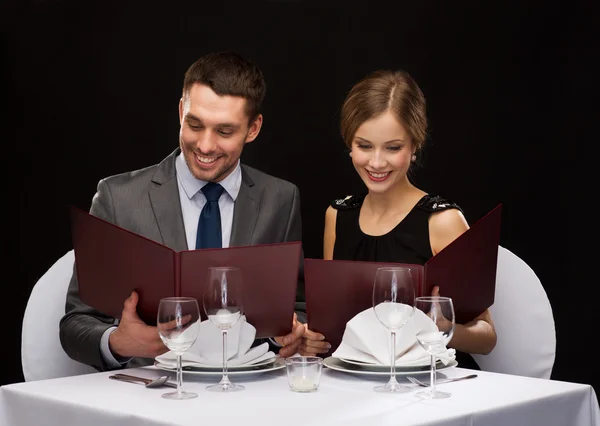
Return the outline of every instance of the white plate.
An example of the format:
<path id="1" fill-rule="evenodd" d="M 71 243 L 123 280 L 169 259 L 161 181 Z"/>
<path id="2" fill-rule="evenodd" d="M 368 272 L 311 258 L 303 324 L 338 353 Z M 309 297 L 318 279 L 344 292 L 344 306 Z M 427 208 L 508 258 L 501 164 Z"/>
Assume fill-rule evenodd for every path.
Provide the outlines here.
<path id="1" fill-rule="evenodd" d="M 252 364 L 247 364 L 234 366 L 228 365 L 228 371 L 247 370 L 254 369 L 254 367 L 272 364 L 276 361 L 276 357 L 274 356 L 267 359 L 262 360 Z M 213 365 L 197 363 L 186 363 L 184 360 L 183 365 L 183 371 L 190 370 L 214 370 L 220 372 L 222 371 L 222 365 Z M 155 364 L 157 363 L 164 367 L 173 369 L 174 372 L 177 369 L 169 363 L 163 363 L 155 359 Z"/>
<path id="2" fill-rule="evenodd" d="M 344 358 L 337 358 L 345 363 L 352 364 L 372 370 L 381 371 L 390 371 L 390 365 L 386 365 L 369 363 L 361 361 L 348 359 Z M 426 368 L 430 368 L 430 362 L 428 361 L 427 363 L 411 365 L 396 365 L 396 369 L 403 369 L 410 368 L 408 369 L 416 368 L 420 368 L 424 367 Z M 435 366 L 444 366 L 439 360 Z"/>
<path id="3" fill-rule="evenodd" d="M 277 357 L 274 362 L 267 364 L 263 364 L 256 366 L 243 366 L 233 367 L 235 370 L 228 368 L 228 375 L 235 376 L 258 374 L 279 370 L 285 368 L 285 364 L 284 359 Z M 222 375 L 222 368 L 214 369 L 216 368 L 187 367 L 182 370 L 184 374 L 197 375 L 213 376 L 217 375 L 218 376 Z M 176 368 L 162 364 L 156 361 L 155 361 L 154 365 L 160 369 L 172 372 L 176 372 Z"/>
<path id="4" fill-rule="evenodd" d="M 390 371 L 389 367 L 384 370 L 378 366 L 376 367 L 347 363 L 338 358 L 329 357 L 324 359 L 323 364 L 330 369 L 347 373 L 363 375 L 371 375 L 388 376 L 390 375 Z M 429 374 L 430 370 L 430 366 L 418 366 L 416 367 L 396 367 L 396 375 L 400 376 L 404 376 L 422 374 Z M 449 363 L 436 368 L 437 371 L 448 369 L 458 365 L 457 361 L 455 359 Z"/>

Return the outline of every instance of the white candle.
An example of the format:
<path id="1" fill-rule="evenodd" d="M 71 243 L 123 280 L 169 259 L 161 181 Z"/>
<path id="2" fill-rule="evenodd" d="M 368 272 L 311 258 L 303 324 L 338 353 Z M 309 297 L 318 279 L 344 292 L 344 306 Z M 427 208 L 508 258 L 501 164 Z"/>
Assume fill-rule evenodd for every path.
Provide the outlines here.
<path id="1" fill-rule="evenodd" d="M 317 389 L 318 385 L 311 378 L 303 376 L 292 376 L 292 388 L 297 391 L 303 392 L 307 392 L 312 391 Z"/>

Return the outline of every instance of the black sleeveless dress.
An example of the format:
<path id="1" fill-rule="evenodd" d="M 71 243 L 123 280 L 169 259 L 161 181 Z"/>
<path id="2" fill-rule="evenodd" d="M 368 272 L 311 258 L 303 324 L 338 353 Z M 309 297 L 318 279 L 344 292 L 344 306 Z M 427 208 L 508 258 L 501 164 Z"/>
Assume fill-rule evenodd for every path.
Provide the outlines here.
<path id="1" fill-rule="evenodd" d="M 336 237 L 332 259 L 377 262 L 393 262 L 417 264 L 424 265 L 426 261 L 433 257 L 429 239 L 429 218 L 432 213 L 450 209 L 457 209 L 463 212 L 458 205 L 439 196 L 425 195 L 419 201 L 401 222 L 389 232 L 380 236 L 373 236 L 363 233 L 359 224 L 359 216 L 365 195 L 358 195 L 335 200 L 330 205 L 337 210 L 336 229 Z M 456 351 L 456 358 L 460 367 L 481 370 L 471 355 Z"/>

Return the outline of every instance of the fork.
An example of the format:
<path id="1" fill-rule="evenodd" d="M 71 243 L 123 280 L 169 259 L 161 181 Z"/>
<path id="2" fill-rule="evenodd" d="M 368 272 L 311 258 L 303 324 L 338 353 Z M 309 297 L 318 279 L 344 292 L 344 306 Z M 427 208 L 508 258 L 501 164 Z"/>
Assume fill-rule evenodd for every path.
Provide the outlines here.
<path id="1" fill-rule="evenodd" d="M 477 374 L 472 374 L 466 376 L 441 380 L 436 380 L 436 385 L 446 383 L 464 380 L 475 378 L 477 377 Z M 407 379 L 414 384 L 424 387 L 429 387 L 430 385 L 421 381 L 415 377 L 411 376 L 408 376 Z"/>

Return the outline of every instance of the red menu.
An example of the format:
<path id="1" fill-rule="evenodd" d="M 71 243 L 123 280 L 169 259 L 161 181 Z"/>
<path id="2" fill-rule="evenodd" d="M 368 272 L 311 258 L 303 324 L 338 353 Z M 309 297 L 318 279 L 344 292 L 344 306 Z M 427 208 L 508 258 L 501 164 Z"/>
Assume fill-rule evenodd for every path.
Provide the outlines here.
<path id="1" fill-rule="evenodd" d="M 198 301 L 202 317 L 202 294 L 208 278 L 208 268 L 214 266 L 235 266 L 241 269 L 243 281 L 244 314 L 257 331 L 256 338 L 285 335 L 290 332 L 294 310 L 301 252 L 301 242 L 294 242 L 212 249 L 189 250 L 177 252 L 168 247 L 94 216 L 75 207 L 71 207 L 72 238 L 81 300 L 99 311 L 117 318 L 121 316 L 124 301 L 134 289 L 139 293 L 138 314 L 147 324 L 155 324 L 160 298 L 175 296 L 195 297 Z"/>
<path id="2" fill-rule="evenodd" d="M 307 315 L 310 329 L 322 333 L 332 345 L 331 353 L 335 350 L 341 341 L 346 323 L 358 313 L 372 306 L 372 293 L 376 269 L 386 266 L 400 266 L 410 268 L 415 285 L 416 296 L 430 295 L 434 286 L 440 286 L 440 295 L 452 297 L 457 323 L 465 323 L 476 317 L 492 305 L 494 300 L 497 262 L 501 220 L 501 203 L 423 265 L 396 263 L 314 259 L 306 258 L 304 262 L 304 269 Z"/>

